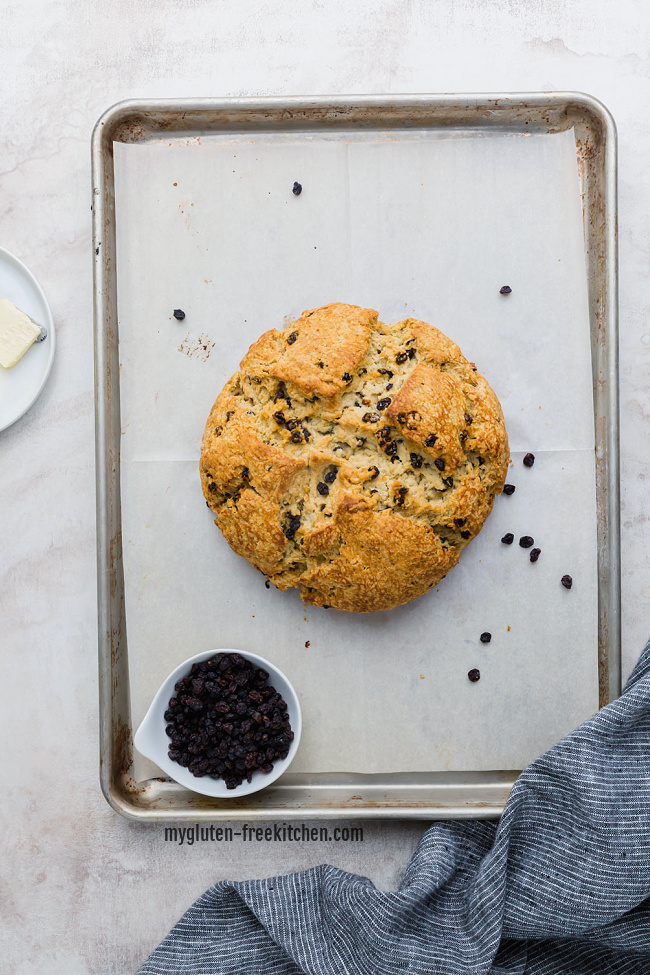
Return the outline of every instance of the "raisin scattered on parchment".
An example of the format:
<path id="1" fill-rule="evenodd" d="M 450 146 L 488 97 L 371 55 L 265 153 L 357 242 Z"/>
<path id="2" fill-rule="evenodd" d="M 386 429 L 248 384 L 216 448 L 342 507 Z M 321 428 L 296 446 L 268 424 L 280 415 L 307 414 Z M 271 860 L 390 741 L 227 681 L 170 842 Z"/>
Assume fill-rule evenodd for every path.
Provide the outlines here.
<path id="1" fill-rule="evenodd" d="M 502 295 L 507 295 L 511 293 L 512 293 L 512 289 L 510 286 L 506 285 L 500 288 L 500 292 L 498 292 Z"/>
<path id="2" fill-rule="evenodd" d="M 514 533 L 508 532 L 501 538 L 501 542 L 507 545 L 511 545 L 514 540 Z"/>
<path id="3" fill-rule="evenodd" d="M 515 485 L 510 484 L 506 483 L 503 489 L 503 493 L 508 496 L 511 496 L 515 491 Z"/>
<path id="4" fill-rule="evenodd" d="M 537 547 L 531 550 L 530 555 L 530 563 L 534 563 L 538 560 L 541 553 L 541 548 Z"/>
<path id="5" fill-rule="evenodd" d="M 525 548 L 531 548 L 534 544 L 534 537 L 527 535 L 523 535 L 525 536 L 520 537 L 519 542 L 520 547 Z"/>
<path id="6" fill-rule="evenodd" d="M 532 452 L 527 452 L 523 459 L 523 465 L 529 468 L 533 466 L 535 461 L 535 456 Z"/>
<path id="7" fill-rule="evenodd" d="M 254 771 L 270 772 L 276 760 L 286 758 L 294 736 L 287 711 L 287 705 L 275 688 L 268 684 L 269 673 L 236 653 L 229 654 L 219 653 L 205 661 L 193 663 L 189 673 L 175 684 L 174 694 L 164 714 L 167 735 L 171 740 L 168 752 L 170 758 L 198 777 L 222 778 L 228 789 L 234 789 L 245 780 L 250 782 Z"/>
<path id="8" fill-rule="evenodd" d="M 481 632 L 480 639 L 481 643 L 486 644 L 490 643 L 491 639 L 491 633 L 486 631 L 482 633 Z"/>
<path id="9" fill-rule="evenodd" d="M 569 591 L 572 587 L 572 583 L 573 581 L 571 575 L 565 574 L 561 579 L 561 585 Z"/>
<path id="10" fill-rule="evenodd" d="M 292 192 L 295 196 L 299 196 L 301 194 L 302 190 L 302 186 L 299 182 L 295 181 L 292 188 Z"/>
<path id="11" fill-rule="evenodd" d="M 181 309 L 174 309 L 173 314 L 174 318 L 179 321 L 181 321 L 185 319 L 185 312 Z"/>
<path id="12" fill-rule="evenodd" d="M 467 676 L 471 682 L 476 682 L 480 680 L 480 670 L 474 668 L 469 671 Z"/>

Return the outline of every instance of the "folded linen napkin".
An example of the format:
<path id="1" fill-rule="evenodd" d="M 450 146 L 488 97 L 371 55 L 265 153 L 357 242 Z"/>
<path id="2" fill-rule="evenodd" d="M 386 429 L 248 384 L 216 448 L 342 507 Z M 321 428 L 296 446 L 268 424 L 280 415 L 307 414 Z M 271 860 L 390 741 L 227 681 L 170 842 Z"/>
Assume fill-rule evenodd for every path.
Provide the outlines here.
<path id="1" fill-rule="evenodd" d="M 379 892 L 369 880 L 326 865 L 303 872 L 260 881 L 217 883 L 197 900 L 141 968 L 139 975 L 356 975 L 592 975 L 650 975 L 650 647 L 648 643 L 620 699 L 607 706 L 529 766 L 515 783 L 500 822 L 460 821 L 434 823 L 423 836 L 397 892 Z"/>

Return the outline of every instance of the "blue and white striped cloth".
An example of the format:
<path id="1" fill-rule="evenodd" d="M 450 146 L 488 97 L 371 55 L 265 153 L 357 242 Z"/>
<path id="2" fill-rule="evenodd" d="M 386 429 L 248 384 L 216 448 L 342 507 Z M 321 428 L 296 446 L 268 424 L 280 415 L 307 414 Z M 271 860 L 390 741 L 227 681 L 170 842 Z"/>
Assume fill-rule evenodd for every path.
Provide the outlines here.
<path id="1" fill-rule="evenodd" d="M 500 822 L 444 822 L 433 825 L 422 838 L 397 892 L 381 892 L 367 879 L 327 866 L 269 880 L 216 883 L 192 906 L 140 970 L 140 975 L 329 975 L 461 975 L 610 975 L 650 975 L 650 648 L 648 644 L 622 695 L 528 767 L 515 784 Z"/>

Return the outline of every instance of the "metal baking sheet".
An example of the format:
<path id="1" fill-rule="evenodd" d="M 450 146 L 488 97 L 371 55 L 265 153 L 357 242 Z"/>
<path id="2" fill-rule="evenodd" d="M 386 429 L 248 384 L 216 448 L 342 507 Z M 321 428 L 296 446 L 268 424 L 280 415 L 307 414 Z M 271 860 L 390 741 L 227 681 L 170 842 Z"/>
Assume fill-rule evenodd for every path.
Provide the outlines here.
<path id="1" fill-rule="evenodd" d="M 618 692 L 617 668 L 619 653 L 616 612 L 618 584 L 603 586 L 603 545 L 609 556 L 617 547 L 617 523 L 606 506 L 617 505 L 617 468 L 615 426 L 610 443 L 601 433 L 603 419 L 616 417 L 615 344 L 615 316 L 611 315 L 615 265 L 614 240 L 607 237 L 613 197 L 614 131 L 607 113 L 587 96 L 534 95 L 493 99 L 477 96 L 345 100 L 200 102 L 190 106 L 123 105 L 112 110 L 98 125 L 95 135 L 97 171 L 95 213 L 100 229 L 95 240 L 98 276 L 97 361 L 112 351 L 112 370 L 98 369 L 98 380 L 114 384 L 117 378 L 114 212 L 113 142 L 194 139 L 217 132 L 250 132 L 252 142 L 260 133 L 307 132 L 310 139 L 336 138 L 337 131 L 364 130 L 391 131 L 416 127 L 426 131 L 451 126 L 459 131 L 478 126 L 485 132 L 549 132 L 574 129 L 583 195 L 589 278 L 594 376 L 606 376 L 605 395 L 601 381 L 594 384 L 597 442 L 600 592 L 599 609 L 601 704 Z M 197 808 L 209 818 L 320 817 L 327 815 L 406 815 L 419 817 L 499 814 L 514 773 L 436 772 L 377 774 L 292 772 L 276 786 L 240 805 L 230 800 L 219 808 L 172 784 L 134 774 L 130 750 L 130 694 L 120 701 L 119 720 L 104 721 L 107 716 L 118 719 L 115 707 L 103 701 L 104 743 L 113 746 L 109 770 L 104 757 L 104 791 L 122 812 L 146 818 L 195 816 Z M 106 567 L 106 514 L 98 487 L 100 582 L 100 654 L 111 653 L 113 705 L 128 680 L 121 558 L 110 565 L 122 608 L 102 638 L 102 614 L 108 609 L 102 588 Z M 115 410 L 109 428 L 112 470 L 106 471 L 106 454 L 101 448 L 105 401 L 98 396 L 98 477 L 113 475 L 108 500 L 119 505 L 119 416 Z M 601 266 L 593 261 L 597 247 L 601 257 L 609 245 L 612 257 Z M 98 300 L 106 284 L 113 288 L 109 305 Z M 105 345 L 108 336 L 102 325 L 112 328 L 112 348 Z M 606 558 L 610 571 L 619 558 Z M 594 284 L 600 289 L 594 302 Z M 603 372 L 603 359 L 611 369 Z"/>
<path id="2" fill-rule="evenodd" d="M 597 558 L 593 404 L 587 276 L 574 130 L 540 134 L 353 130 L 338 134 L 234 133 L 114 145 L 120 359 L 122 540 L 132 723 L 137 728 L 162 680 L 188 652 L 219 644 L 265 654 L 291 678 L 305 713 L 304 733 L 291 772 L 440 772 L 520 769 L 597 710 Z M 204 502 L 196 472 L 203 426 L 217 391 L 238 367 L 242 353 L 271 323 L 291 321 L 303 310 L 340 295 L 377 308 L 391 322 L 411 315 L 431 321 L 460 344 L 497 391 L 506 417 L 516 494 L 499 498 L 488 521 L 454 570 L 430 595 L 388 612 L 368 614 L 331 612 L 302 603 L 296 591 L 280 593 L 223 541 Z M 523 550 L 498 541 L 508 531 L 533 535 L 543 554 L 533 571 Z M 133 776 L 140 781 L 161 774 L 135 750 Z M 569 599 L 558 581 L 568 570 L 576 581 Z M 528 449 L 537 456 L 533 472 L 521 467 Z M 498 293 L 504 273 L 514 290 L 507 298 Z M 291 192 L 293 172 L 305 186 L 299 198 Z M 480 667 L 480 685 L 468 681 L 467 672 Z M 180 324 L 171 313 L 179 304 L 187 314 Z M 489 647 L 477 639 L 487 629 L 493 634 Z"/>

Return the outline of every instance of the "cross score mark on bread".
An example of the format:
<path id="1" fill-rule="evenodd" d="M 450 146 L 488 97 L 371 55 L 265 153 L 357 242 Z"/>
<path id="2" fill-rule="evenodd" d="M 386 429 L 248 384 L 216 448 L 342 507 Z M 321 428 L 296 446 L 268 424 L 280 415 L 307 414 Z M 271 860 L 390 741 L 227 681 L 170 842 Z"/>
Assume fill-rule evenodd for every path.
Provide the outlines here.
<path id="1" fill-rule="evenodd" d="M 379 322 L 375 310 L 338 303 L 307 311 L 283 331 L 269 330 L 249 349 L 238 371 L 219 394 L 205 426 L 200 466 L 204 495 L 228 544 L 283 590 L 296 585 L 304 602 L 358 612 L 385 610 L 413 600 L 437 584 L 457 562 L 461 551 L 480 530 L 504 484 L 509 455 L 508 441 L 501 407 L 491 387 L 451 340 L 427 323 L 410 318 L 393 325 Z"/>

